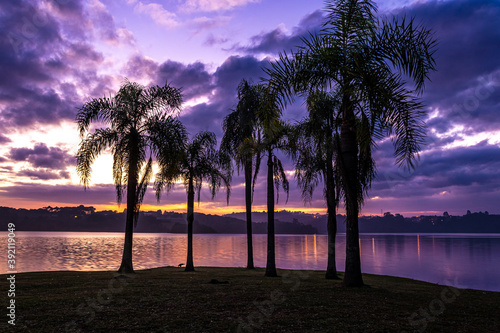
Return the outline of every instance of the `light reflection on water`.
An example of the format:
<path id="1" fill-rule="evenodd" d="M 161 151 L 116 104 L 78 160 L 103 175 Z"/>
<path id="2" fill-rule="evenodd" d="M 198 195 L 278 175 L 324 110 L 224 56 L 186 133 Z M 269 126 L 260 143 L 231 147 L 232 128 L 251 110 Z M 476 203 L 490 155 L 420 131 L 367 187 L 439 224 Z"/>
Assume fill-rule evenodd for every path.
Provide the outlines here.
<path id="1" fill-rule="evenodd" d="M 381 234 L 361 234 L 360 239 L 362 258 L 362 272 L 405 277 L 442 284 L 450 284 L 460 287 L 500 291 L 500 235 L 450 234 L 403 234 L 399 235 Z M 70 270 L 116 270 L 120 263 L 123 247 L 123 233 L 38 232 L 16 232 L 16 271 L 21 272 Z M 278 268 L 326 270 L 327 248 L 327 235 L 277 235 L 276 240 L 276 260 Z M 175 266 L 185 262 L 187 242 L 185 234 L 144 234 L 136 233 L 134 237 L 134 269 L 143 269 L 162 266 Z M 194 266 L 244 267 L 246 263 L 246 235 L 194 235 Z M 264 268 L 266 260 L 266 235 L 254 235 L 254 261 L 256 266 Z M 345 235 L 340 234 L 337 238 L 337 269 L 343 271 L 345 262 Z M 6 250 L 0 252 L 0 273 L 7 273 L 7 233 L 3 231 L 0 235 L 0 247 Z"/>

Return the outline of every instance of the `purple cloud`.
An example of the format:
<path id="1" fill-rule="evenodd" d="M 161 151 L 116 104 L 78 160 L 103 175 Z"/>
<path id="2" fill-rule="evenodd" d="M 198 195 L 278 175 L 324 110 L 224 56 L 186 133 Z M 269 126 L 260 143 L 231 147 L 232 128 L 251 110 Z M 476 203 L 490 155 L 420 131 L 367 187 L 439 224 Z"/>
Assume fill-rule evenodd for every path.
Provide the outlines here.
<path id="1" fill-rule="evenodd" d="M 260 77 L 263 75 L 262 68 L 268 64 L 267 60 L 260 61 L 252 56 L 241 57 L 235 56 L 231 56 L 225 60 L 225 62 L 219 66 L 213 75 L 210 86 L 199 89 L 211 89 L 205 92 L 210 92 L 210 101 L 207 103 L 202 103 L 192 107 L 187 107 L 181 115 L 181 119 L 187 127 L 190 133 L 194 134 L 201 130 L 206 130 L 213 131 L 220 138 L 222 135 L 222 122 L 224 118 L 237 104 L 237 86 L 243 78 L 256 83 L 260 82 Z"/>
<path id="2" fill-rule="evenodd" d="M 452 200 L 454 196 L 463 200 L 469 188 L 471 196 L 499 198 L 500 178 L 497 171 L 499 167 L 500 153 L 498 146 L 484 142 L 472 147 L 448 149 L 443 147 L 467 136 L 472 136 L 483 131 L 499 130 L 498 109 L 500 105 L 500 66 L 497 59 L 500 52 L 500 34 L 497 28 L 500 6 L 498 1 L 467 1 L 430 1 L 422 2 L 388 13 L 381 13 L 381 17 L 395 15 L 415 16 L 417 21 L 432 29 L 439 43 L 436 58 L 438 71 L 433 73 L 422 98 L 429 113 L 438 110 L 437 116 L 427 122 L 428 136 L 420 164 L 415 171 L 408 174 L 394 166 L 393 147 L 390 141 L 381 142 L 375 152 L 378 174 L 369 193 L 370 197 L 375 196 L 397 198 L 390 205 L 400 208 L 406 204 L 415 208 L 421 200 L 426 200 L 418 210 L 437 205 L 428 203 L 433 200 L 449 210 L 459 207 Z M 318 11 L 303 19 L 291 35 L 278 28 L 252 37 L 248 46 L 237 45 L 236 50 L 251 54 L 274 54 L 300 45 L 300 36 L 307 36 L 306 30 L 318 31 L 324 14 Z M 303 105 L 296 105 L 284 114 L 291 119 L 299 119 L 306 114 Z M 464 131 L 439 137 L 433 133 L 443 134 L 458 125 L 463 126 Z M 377 202 L 368 202 L 366 208 L 373 210 Z M 412 198 L 418 203 L 408 204 L 407 196 Z M 446 192 L 447 197 L 433 196 Z M 289 168 L 294 168 L 291 162 L 285 162 Z"/>
<path id="3" fill-rule="evenodd" d="M 437 112 L 427 123 L 427 140 L 418 169 L 408 174 L 394 167 L 393 148 L 390 141 L 380 142 L 375 153 L 378 175 L 369 193 L 370 197 L 391 198 L 384 202 L 382 208 L 393 211 L 442 210 L 463 213 L 463 208 L 470 203 L 470 210 L 486 210 L 493 212 L 499 197 L 500 180 L 498 175 L 500 156 L 498 145 L 483 142 L 474 146 L 449 149 L 443 148 L 466 136 L 473 136 L 483 131 L 497 131 L 499 127 L 500 87 L 500 33 L 497 27 L 500 14 L 500 2 L 491 0 L 483 1 L 420 1 L 392 13 L 398 15 L 415 16 L 419 22 L 434 30 L 439 43 L 436 58 L 438 71 L 433 73 L 422 98 L 429 112 Z M 35 1 L 5 1 L 0 4 L 0 73 L 0 144 L 10 145 L 9 128 L 36 126 L 40 124 L 54 124 L 66 120 L 73 121 L 78 107 L 88 98 L 113 94 L 114 77 L 97 74 L 106 59 L 92 45 L 94 37 L 112 43 L 120 42 L 125 34 L 117 29 L 113 17 L 103 8 L 88 9 L 81 1 L 53 1 L 44 6 Z M 201 130 L 214 131 L 220 140 L 222 133 L 222 120 L 237 103 L 236 88 L 242 78 L 258 83 L 263 75 L 262 68 L 268 65 L 268 59 L 260 60 L 256 56 L 277 54 L 297 47 L 308 33 L 320 30 L 325 14 L 319 10 L 305 16 L 289 33 L 280 27 L 255 35 L 246 42 L 235 45 L 229 50 L 238 52 L 240 56 L 230 56 L 212 72 L 202 61 L 189 64 L 168 60 L 157 62 L 140 55 L 131 57 L 122 72 L 128 79 L 162 85 L 167 81 L 177 87 L 182 87 L 186 101 L 204 96 L 209 100 L 194 106 L 186 106 L 180 117 L 192 135 Z M 0 162 L 25 161 L 30 165 L 18 175 L 40 180 L 69 179 L 66 167 L 74 164 L 74 158 L 64 149 L 37 144 L 33 147 L 11 148 L 0 157 Z M 80 186 L 49 187 L 42 185 L 18 184 L 11 187 L 3 187 L 0 196 L 11 198 L 81 204 L 107 204 L 115 202 L 114 186 L 95 186 L 85 193 Z M 301 99 L 285 111 L 285 118 L 292 122 L 307 115 Z M 163 196 L 162 204 L 185 202 L 185 190 L 180 187 L 167 196 Z M 283 207 L 304 207 L 294 180 L 290 178 L 292 188 L 289 204 Z M 232 192 L 231 204 L 242 206 L 244 195 L 241 187 Z M 324 207 L 321 184 L 316 191 L 312 202 L 315 207 Z M 265 171 L 261 169 L 255 193 L 265 193 Z M 205 43 L 212 46 L 228 42 L 222 36 L 211 36 Z M 364 211 L 378 212 L 381 204 L 368 199 Z M 145 203 L 156 204 L 153 192 L 148 190 Z M 265 196 L 257 195 L 255 205 L 265 205 Z M 446 132 L 460 124 L 464 131 L 451 134 Z M 293 170 L 293 163 L 283 156 L 286 169 Z M 233 184 L 242 184 L 242 177 L 235 175 Z M 1 173 L 11 172 L 12 168 L 2 167 Z M 211 201 L 208 191 L 202 200 Z M 224 195 L 219 195 L 217 201 L 224 201 Z"/>
<path id="4" fill-rule="evenodd" d="M 28 161 L 32 166 L 36 168 L 59 169 L 65 170 L 66 166 L 74 164 L 74 157 L 67 152 L 57 147 L 48 147 L 43 143 L 39 143 L 34 146 L 34 148 L 11 148 L 9 155 L 10 159 L 16 161 Z"/>
<path id="5" fill-rule="evenodd" d="M 427 26 L 435 31 L 435 37 L 439 40 L 438 49 L 436 53 L 437 71 L 431 75 L 432 82 L 428 84 L 424 97 L 425 102 L 433 109 L 438 108 L 440 112 L 438 118 L 432 121 L 432 125 L 438 125 L 436 129 L 443 131 L 444 126 L 450 127 L 454 124 L 463 124 L 478 131 L 498 128 L 500 121 L 496 115 L 500 100 L 500 66 L 497 59 L 500 52 L 500 34 L 498 28 L 498 18 L 500 14 L 500 2 L 491 0 L 481 1 L 467 0 L 463 1 L 430 1 L 419 3 L 404 10 L 407 15 L 415 16 Z M 399 10 L 396 14 L 403 14 Z"/>
<path id="6" fill-rule="evenodd" d="M 71 85 L 75 85 L 90 92 L 94 98 L 96 92 L 100 96 L 109 91 L 104 88 L 109 86 L 110 80 L 107 76 L 97 75 L 97 69 L 104 60 L 102 55 L 92 47 L 88 38 L 89 29 L 96 29 L 80 1 L 53 1 L 44 6 L 35 1 L 1 2 L 2 19 L 0 23 L 0 70 L 3 74 L 0 78 L 0 119 L 5 127 L 23 127 L 35 124 L 53 124 L 65 120 L 74 120 L 76 109 L 87 96 L 80 96 Z M 108 20 L 107 29 L 116 30 L 112 21 L 103 16 L 102 20 Z"/>
<path id="7" fill-rule="evenodd" d="M 249 45 L 243 46 L 238 44 L 233 46 L 232 50 L 243 52 L 249 54 L 269 54 L 276 55 L 284 51 L 289 52 L 290 50 L 294 50 L 299 46 L 303 45 L 302 39 L 308 37 L 310 33 L 318 32 L 319 31 L 324 20 L 323 10 L 318 10 L 306 16 L 299 22 L 298 27 L 294 27 L 291 34 L 287 34 L 280 26 L 271 31 L 267 32 L 251 37 Z"/>
<path id="8" fill-rule="evenodd" d="M 95 185 L 85 191 L 82 186 L 74 185 L 51 185 L 27 183 L 17 183 L 12 186 L 4 186 L 0 192 L 0 197 L 7 199 L 17 198 L 24 201 L 53 202 L 72 204 L 94 205 L 99 204 L 112 204 L 116 203 L 116 193 L 113 185 Z"/>
<path id="9" fill-rule="evenodd" d="M 11 142 L 12 140 L 5 136 L 1 134 L 0 135 L 0 144 L 3 144 Z"/>
<path id="10" fill-rule="evenodd" d="M 28 177 L 34 180 L 48 180 L 65 179 L 69 179 L 70 177 L 69 173 L 65 171 L 58 172 L 54 172 L 45 170 L 41 170 L 25 169 L 17 173 L 18 176 L 21 176 Z"/>
<path id="11" fill-rule="evenodd" d="M 204 64 L 200 62 L 186 65 L 172 61 L 167 61 L 160 65 L 156 73 L 156 77 L 155 81 L 159 84 L 164 84 L 166 81 L 176 87 L 182 88 L 183 94 L 186 100 L 190 98 L 200 96 L 209 93 L 212 87 L 212 80 L 211 76 L 207 71 Z"/>

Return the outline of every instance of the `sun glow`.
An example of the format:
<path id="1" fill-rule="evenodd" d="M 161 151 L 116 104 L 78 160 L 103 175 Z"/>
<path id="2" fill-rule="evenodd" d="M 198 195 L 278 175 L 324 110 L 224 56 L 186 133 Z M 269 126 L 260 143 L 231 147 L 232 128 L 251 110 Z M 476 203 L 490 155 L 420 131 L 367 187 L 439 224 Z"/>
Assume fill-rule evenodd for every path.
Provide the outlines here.
<path id="1" fill-rule="evenodd" d="M 477 145 L 481 142 L 486 141 L 491 145 L 496 145 L 500 146 L 500 130 L 494 131 L 487 131 L 483 132 L 475 133 L 471 135 L 463 135 L 464 126 L 459 125 L 455 127 L 449 131 L 443 134 L 435 134 L 439 138 L 457 137 L 454 141 L 442 147 L 442 149 L 451 149 L 459 147 L 469 147 Z"/>
<path id="2" fill-rule="evenodd" d="M 201 97 L 194 98 L 187 101 L 183 103 L 183 107 L 192 107 L 201 104 L 210 102 L 208 96 L 199 96 Z"/>

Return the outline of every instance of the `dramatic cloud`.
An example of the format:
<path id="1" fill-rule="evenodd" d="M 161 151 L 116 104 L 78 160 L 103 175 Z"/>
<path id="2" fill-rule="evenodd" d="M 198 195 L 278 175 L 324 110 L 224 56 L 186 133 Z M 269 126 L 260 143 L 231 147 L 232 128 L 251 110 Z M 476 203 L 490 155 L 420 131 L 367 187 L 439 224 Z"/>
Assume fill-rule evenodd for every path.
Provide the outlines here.
<path id="1" fill-rule="evenodd" d="M 41 3 L 33 1 L 17 1 L 15 2 L 3 2 L 0 6 L 2 17 L 0 21 L 0 70 L 3 74 L 0 78 L 0 119 L 5 127 L 17 127 L 30 126 L 35 123 L 46 124 L 56 124 L 63 120 L 73 120 L 76 112 L 76 107 L 84 98 L 77 92 L 83 89 L 92 92 L 98 87 L 107 86 L 109 82 L 109 77 L 97 75 L 97 69 L 105 59 L 87 40 L 92 34 L 106 31 L 107 39 L 117 38 L 113 32 L 115 28 L 112 20 L 101 11 L 100 20 L 108 22 L 103 31 L 96 27 L 89 21 L 88 14 L 79 1 L 63 2 L 49 2 L 46 7 Z"/>
<path id="2" fill-rule="evenodd" d="M 432 1 L 422 2 L 406 9 L 407 15 L 414 16 L 425 25 L 433 30 L 438 41 L 436 56 L 436 66 L 438 71 L 431 75 L 432 82 L 428 84 L 424 98 L 430 108 L 439 110 L 438 118 L 433 120 L 433 124 L 440 122 L 449 127 L 453 124 L 464 124 L 478 131 L 499 128 L 500 120 L 496 115 L 500 102 L 500 65 L 497 58 L 500 53 L 500 31 L 498 27 L 498 19 L 500 15 L 500 2 L 491 0 L 483 1 L 469 1 Z"/>
<path id="3" fill-rule="evenodd" d="M 276 55 L 281 52 L 285 51 L 296 50 L 298 46 L 304 45 L 302 39 L 308 37 L 310 33 L 315 33 L 319 31 L 321 26 L 324 21 L 323 11 L 318 10 L 304 17 L 300 22 L 298 26 L 294 28 L 290 34 L 285 31 L 284 27 L 280 26 L 269 32 L 265 32 L 261 34 L 254 36 L 250 39 L 250 45 L 245 46 L 237 45 L 233 46 L 233 50 L 250 54 L 263 54 Z"/>
<path id="4" fill-rule="evenodd" d="M 392 143 L 388 140 L 381 142 L 375 154 L 378 174 L 370 192 L 370 197 L 398 199 L 384 203 L 385 207 L 398 210 L 409 202 L 399 199 L 410 197 L 418 201 L 430 197 L 439 202 L 454 206 L 452 198 L 464 196 L 470 188 L 470 194 L 485 197 L 485 193 L 498 197 L 500 178 L 497 171 L 499 167 L 500 139 L 498 110 L 500 106 L 500 65 L 497 58 L 500 53 L 500 33 L 497 27 L 500 14 L 500 3 L 496 1 L 470 1 L 425 1 L 393 11 L 392 14 L 414 16 L 427 27 L 434 31 L 438 44 L 436 55 L 437 72 L 431 74 L 432 82 L 428 83 L 422 98 L 431 117 L 427 123 L 428 138 L 418 168 L 409 173 L 397 169 L 394 164 Z M 322 12 L 318 11 L 303 19 L 293 32 L 289 33 L 282 27 L 252 37 L 248 46 L 237 45 L 233 49 L 250 54 L 276 54 L 300 44 L 301 37 L 307 37 L 307 31 L 319 31 L 323 18 Z M 375 200 L 367 204 L 368 209 L 373 209 Z M 294 118 L 301 114 L 298 106 Z M 390 19 L 391 13 L 381 13 Z M 293 166 L 288 162 L 288 168 Z"/>
<path id="5" fill-rule="evenodd" d="M 70 177 L 69 173 L 65 171 L 57 172 L 53 172 L 45 170 L 38 170 L 26 169 L 17 173 L 17 175 L 23 177 L 27 177 L 33 180 L 50 180 L 65 179 L 69 179 Z"/>
<path id="6" fill-rule="evenodd" d="M 0 135 L 0 144 L 1 144 L 12 142 L 10 141 L 12 140 L 7 137 L 1 134 Z"/>
<path id="7" fill-rule="evenodd" d="M 471 197 L 478 197 L 497 196 L 500 189 L 500 176 L 497 171 L 500 167 L 500 147 L 483 142 L 473 147 L 428 151 L 423 154 L 419 165 L 414 171 L 406 172 L 389 165 L 388 159 L 377 159 L 378 165 L 378 175 L 372 186 L 369 197 L 390 198 L 396 199 L 413 198 L 418 201 L 426 197 L 436 196 L 440 198 L 446 196 L 451 197 L 456 194 L 460 193 L 464 194 L 468 193 Z"/>
<path id="8" fill-rule="evenodd" d="M 112 205 L 115 201 L 114 185 L 96 185 L 86 192 L 78 185 L 53 186 L 15 182 L 19 176 L 24 181 L 47 182 L 69 179 L 68 167 L 75 165 L 74 153 L 54 143 L 34 143 L 42 140 L 30 138 L 22 142 L 14 142 L 14 135 L 74 121 L 77 108 L 89 98 L 113 95 L 124 77 L 148 85 L 169 83 L 182 89 L 186 103 L 180 116 L 191 136 L 202 130 L 213 131 L 221 140 L 223 118 L 237 105 L 237 86 L 243 78 L 260 84 L 263 70 L 280 52 L 295 49 L 310 32 L 318 32 L 326 14 L 321 9 L 306 15 L 292 28 L 277 21 L 273 28 L 245 27 L 243 33 L 253 37 L 238 41 L 238 8 L 248 10 L 261 6 L 265 9 L 265 2 L 242 0 L 191 0 L 168 3 L 128 0 L 129 5 L 117 11 L 115 2 L 85 1 L 24 1 L 0 2 L 0 175 L 0 197 L 7 202 L 48 201 L 72 204 Z M 500 31 L 497 26 L 500 15 L 500 2 L 491 0 L 480 1 L 468 0 L 438 1 L 414 1 L 404 8 L 381 13 L 390 20 L 393 14 L 412 16 L 434 31 L 437 40 L 436 69 L 422 96 L 428 115 L 425 143 L 418 168 L 408 173 L 394 166 L 393 147 L 390 140 L 380 141 L 374 154 L 378 171 L 363 212 L 370 213 L 389 210 L 393 212 L 444 211 L 463 213 L 465 209 L 494 211 L 500 196 L 500 118 L 497 113 L 500 108 Z M 173 35 L 174 27 L 177 44 L 165 43 L 165 50 L 174 49 L 177 57 L 173 60 L 154 53 L 152 44 L 161 43 L 159 35 L 150 40 L 152 29 Z M 301 208 L 305 206 L 290 172 L 291 191 L 289 203 L 284 207 L 284 194 L 280 196 L 280 208 Z M 284 112 L 285 119 L 293 123 L 307 115 L 303 102 L 299 99 Z M 244 200 L 243 177 L 234 175 L 232 205 L 240 208 Z M 161 201 L 166 204 L 181 205 L 185 203 L 185 190 L 180 186 Z M 215 209 L 226 205 L 222 193 L 212 203 L 209 192 L 202 192 L 202 205 Z M 310 204 L 317 209 L 324 208 L 323 189 L 320 183 Z M 261 169 L 255 193 L 265 193 L 265 169 Z M 255 207 L 265 207 L 265 195 L 256 195 Z M 293 163 L 285 156 L 280 155 L 287 170 L 293 171 Z M 155 206 L 154 194 L 149 190 L 144 203 Z M 216 62 L 207 60 L 212 52 L 221 58 Z M 195 54 L 194 61 L 183 61 L 185 54 Z M 197 39 L 200 44 L 198 50 L 191 47 Z M 190 37 L 183 46 L 181 35 Z M 123 47 L 132 48 L 131 52 L 122 53 Z"/>
<path id="9" fill-rule="evenodd" d="M 124 71 L 129 79 L 133 79 L 150 82 L 148 84 L 164 85 L 167 82 L 174 87 L 181 88 L 185 101 L 208 94 L 213 89 L 212 82 L 212 75 L 208 73 L 203 63 L 199 62 L 187 65 L 182 63 L 168 60 L 160 65 L 152 60 L 139 56 L 135 56 L 129 60 L 124 69 Z"/>
<path id="10" fill-rule="evenodd" d="M 58 147 L 48 147 L 44 143 L 40 143 L 31 148 L 11 148 L 8 156 L 9 160 L 4 159 L 4 162 L 27 162 L 16 174 L 16 177 L 27 177 L 33 180 L 46 180 L 69 179 L 70 175 L 66 168 L 75 164 L 75 158 L 67 152 Z"/>
<path id="11" fill-rule="evenodd" d="M 18 199 L 27 202 L 48 202 L 72 205 L 112 205 L 116 203 L 116 192 L 113 185 L 96 185 L 84 190 L 82 186 L 74 185 L 64 185 L 52 186 L 43 184 L 21 183 L 17 183 L 12 186 L 4 186 L 0 192 L 0 196 L 3 201 Z"/>
<path id="12" fill-rule="evenodd" d="M 217 69 L 213 75 L 212 82 L 209 92 L 209 101 L 187 108 L 181 116 L 181 118 L 191 133 L 193 134 L 200 130 L 209 130 L 215 132 L 219 139 L 222 135 L 222 124 L 223 118 L 237 105 L 237 87 L 241 80 L 245 79 L 258 84 L 262 75 L 263 75 L 262 68 L 268 64 L 267 60 L 259 61 L 251 56 L 241 57 L 231 56 L 220 66 Z M 201 87 L 200 91 L 207 91 L 202 89 L 208 87 Z"/>
<path id="13" fill-rule="evenodd" d="M 159 85 L 168 82 L 177 87 L 182 88 L 183 93 L 186 100 L 197 97 L 203 96 L 210 93 L 211 89 L 213 88 L 212 83 L 212 78 L 205 68 L 205 64 L 198 62 L 192 64 L 184 65 L 180 63 L 171 61 L 167 61 L 160 65 L 156 72 L 156 81 Z"/>
<path id="14" fill-rule="evenodd" d="M 34 148 L 11 148 L 9 156 L 10 159 L 17 162 L 22 161 L 26 161 L 30 163 L 32 167 L 39 168 L 55 169 L 58 170 L 65 169 L 66 167 L 75 163 L 74 157 L 67 152 L 57 147 L 48 147 L 43 143 L 39 143 L 34 146 Z"/>
<path id="15" fill-rule="evenodd" d="M 124 69 L 126 75 L 130 78 L 140 79 L 155 84 L 162 85 L 166 82 L 174 86 L 182 89 L 186 105 L 180 116 L 192 135 L 201 130 L 207 130 L 214 131 L 220 138 L 222 134 L 221 129 L 223 119 L 237 103 L 237 86 L 243 78 L 258 84 L 263 73 L 262 68 L 268 65 L 268 60 L 259 61 L 252 56 L 241 57 L 237 56 L 232 56 L 226 59 L 213 73 L 209 73 L 205 64 L 198 62 L 190 64 L 183 64 L 179 62 L 169 61 L 159 64 L 152 60 L 137 56 L 129 60 Z"/>

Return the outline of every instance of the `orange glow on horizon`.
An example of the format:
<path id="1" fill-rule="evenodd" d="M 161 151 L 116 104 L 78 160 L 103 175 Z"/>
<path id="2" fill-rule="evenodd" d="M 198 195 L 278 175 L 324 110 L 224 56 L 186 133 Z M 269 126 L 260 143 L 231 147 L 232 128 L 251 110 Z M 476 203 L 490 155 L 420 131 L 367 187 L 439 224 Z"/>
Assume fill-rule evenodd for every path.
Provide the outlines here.
<path id="1" fill-rule="evenodd" d="M 197 212 L 205 214 L 218 215 L 222 215 L 245 212 L 245 206 L 224 206 L 226 205 L 217 206 L 217 203 L 212 202 L 206 203 L 201 202 L 199 206 L 196 202 L 194 208 L 195 213 Z M 145 204 L 141 205 L 141 211 L 154 211 L 161 210 L 163 211 L 183 213 L 187 211 L 187 203 L 181 204 L 155 205 Z M 291 212 L 303 212 L 309 214 L 326 214 L 326 209 L 320 208 L 305 208 L 299 207 L 295 208 L 289 207 L 281 207 L 283 208 L 274 210 L 277 212 L 283 210 Z M 92 205 L 99 211 L 104 210 L 108 210 L 122 212 L 126 207 L 126 203 L 119 206 L 115 204 L 110 205 Z M 266 212 L 267 209 L 266 205 L 252 206 L 252 212 Z"/>
<path id="2" fill-rule="evenodd" d="M 200 202 L 199 206 L 195 203 L 194 211 L 200 213 L 214 215 L 222 215 L 245 212 L 245 205 L 234 205 L 226 206 L 225 202 L 208 201 L 210 202 Z M 75 207 L 81 204 L 58 202 L 45 202 L 34 200 L 20 200 L 16 198 L 2 198 L 2 202 L 0 206 L 21 209 L 37 209 L 48 206 L 55 207 Z M 161 204 L 157 205 L 151 204 L 145 204 L 141 205 L 141 211 L 155 211 L 160 210 L 162 211 L 184 213 L 187 209 L 187 203 L 179 203 L 177 204 Z M 305 207 L 301 206 L 297 207 L 289 207 L 285 205 L 280 205 L 275 208 L 275 213 L 284 210 L 291 212 L 302 212 L 308 214 L 317 214 L 326 215 L 326 208 Z M 112 211 L 123 212 L 126 207 L 125 201 L 120 206 L 115 202 L 110 202 L 107 204 L 82 204 L 85 206 L 93 206 L 98 211 L 108 210 Z M 436 211 L 412 211 L 408 212 L 400 212 L 403 216 L 407 217 L 425 215 L 440 215 L 443 213 Z M 255 205 L 251 207 L 253 212 L 267 212 L 267 205 Z M 364 212 L 360 217 L 367 216 L 380 216 L 380 213 L 371 214 L 368 212 Z M 345 215 L 344 209 L 338 209 L 337 214 Z M 396 210 L 393 214 L 397 213 Z"/>

